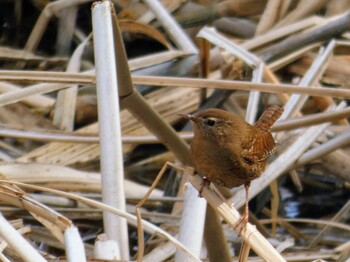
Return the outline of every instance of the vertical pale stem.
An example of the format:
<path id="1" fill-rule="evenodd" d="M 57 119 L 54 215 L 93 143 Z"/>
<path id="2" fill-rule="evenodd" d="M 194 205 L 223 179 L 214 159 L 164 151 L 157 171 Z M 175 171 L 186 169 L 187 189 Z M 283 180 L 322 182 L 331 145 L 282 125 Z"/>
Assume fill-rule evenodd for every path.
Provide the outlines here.
<path id="1" fill-rule="evenodd" d="M 116 66 L 111 12 L 112 4 L 108 1 L 95 3 L 92 10 L 94 46 L 96 70 L 96 78 L 97 88 L 99 127 L 100 131 L 101 157 L 102 189 L 102 196 L 103 202 L 124 211 L 125 209 L 124 179 L 120 121 L 119 108 L 118 91 L 116 71 Z M 104 221 L 104 226 L 108 239 L 112 239 L 117 241 L 121 249 L 121 259 L 125 260 L 129 260 L 129 254 L 127 224 L 125 220 L 105 211 L 103 215 Z"/>
<path id="2" fill-rule="evenodd" d="M 206 201 L 202 198 L 198 197 L 198 191 L 188 182 L 186 190 L 184 206 L 181 220 L 179 230 L 179 235 L 178 239 L 181 243 L 192 251 L 195 255 L 199 256 L 202 245 L 202 241 L 204 232 L 204 227 L 206 207 Z M 187 254 L 182 251 L 177 249 L 175 256 L 175 262 L 186 261 L 191 261 Z"/>
<path id="3" fill-rule="evenodd" d="M 68 261 L 83 262 L 87 261 L 86 260 L 85 251 L 84 245 L 79 233 L 78 229 L 74 226 L 66 228 L 64 236 L 65 236 L 66 256 L 67 254 Z"/>

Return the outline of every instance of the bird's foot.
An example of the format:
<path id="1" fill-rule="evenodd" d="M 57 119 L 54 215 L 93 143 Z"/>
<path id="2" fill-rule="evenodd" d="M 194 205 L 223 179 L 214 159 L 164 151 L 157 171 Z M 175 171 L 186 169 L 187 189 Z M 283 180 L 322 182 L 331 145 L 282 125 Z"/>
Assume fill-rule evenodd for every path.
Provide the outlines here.
<path id="1" fill-rule="evenodd" d="M 201 186 L 198 192 L 199 192 L 198 197 L 202 198 L 200 197 L 202 197 L 202 192 L 205 186 L 209 186 L 211 182 L 205 177 L 204 176 L 201 184 Z"/>

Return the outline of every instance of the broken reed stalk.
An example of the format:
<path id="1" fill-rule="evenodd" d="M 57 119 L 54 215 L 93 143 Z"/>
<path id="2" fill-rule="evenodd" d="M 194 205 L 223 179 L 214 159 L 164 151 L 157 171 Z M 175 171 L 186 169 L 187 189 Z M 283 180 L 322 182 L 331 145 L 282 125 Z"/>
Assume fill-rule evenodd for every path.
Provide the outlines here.
<path id="1" fill-rule="evenodd" d="M 77 227 L 73 226 L 66 228 L 64 235 L 65 239 L 66 254 L 68 261 L 77 261 L 82 262 L 86 261 L 85 248 L 80 236 L 79 232 Z"/>
<path id="2" fill-rule="evenodd" d="M 238 232 L 242 237 L 251 247 L 258 255 L 266 261 L 286 261 L 272 246 L 261 234 L 256 228 L 256 227 L 248 223 L 246 227 L 240 232 Z M 205 186 L 201 194 L 207 201 L 224 219 L 232 228 L 235 228 L 240 219 L 240 216 L 237 210 L 227 202 L 222 199 L 219 195 Z M 198 175 L 191 175 L 192 171 L 188 168 L 185 172 L 190 176 L 190 181 L 193 186 L 198 190 L 200 190 L 202 186 L 203 178 Z"/>
<path id="3" fill-rule="evenodd" d="M 107 211 L 115 215 L 125 218 L 132 225 L 136 226 L 137 221 L 137 217 L 124 211 L 94 200 L 81 196 L 75 194 L 49 188 L 40 186 L 32 185 L 24 183 L 12 181 L 4 180 L 0 180 L 0 183 L 17 185 L 22 188 L 26 188 L 31 189 L 37 191 L 47 192 L 74 200 L 104 211 Z M 149 222 L 145 220 L 141 220 L 145 231 L 151 234 L 156 234 L 167 239 L 171 242 L 178 248 L 184 251 L 194 261 L 201 261 L 197 257 L 176 239 L 164 230 Z"/>

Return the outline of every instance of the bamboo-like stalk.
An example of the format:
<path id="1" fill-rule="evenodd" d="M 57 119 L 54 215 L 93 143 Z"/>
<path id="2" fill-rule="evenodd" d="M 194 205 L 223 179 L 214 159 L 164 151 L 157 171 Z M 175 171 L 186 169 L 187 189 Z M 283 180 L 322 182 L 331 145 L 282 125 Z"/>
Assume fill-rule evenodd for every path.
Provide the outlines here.
<path id="1" fill-rule="evenodd" d="M 8 222 L 3 216 L 0 212 L 0 234 L 3 239 L 15 250 L 16 250 L 18 254 L 24 261 L 33 262 L 45 262 L 46 260 L 19 234 Z"/>
<path id="2" fill-rule="evenodd" d="M 283 258 L 272 246 L 261 234 L 254 226 L 248 223 L 246 227 L 240 233 L 243 238 L 251 247 L 258 255 L 266 261 L 285 261 Z M 202 193 L 203 196 L 208 202 L 225 220 L 234 229 L 240 218 L 238 211 L 228 203 L 224 201 L 222 195 L 221 197 L 207 187 L 204 187 Z M 191 183 L 198 191 L 202 186 L 202 178 L 198 175 L 194 175 L 189 178 Z"/>
<path id="3" fill-rule="evenodd" d="M 154 13 L 158 20 L 164 27 L 167 32 L 176 45 L 182 50 L 192 53 L 197 53 L 197 49 L 196 47 L 190 39 L 184 32 L 176 21 L 168 12 L 160 2 L 161 1 L 155 0 L 143 0 Z"/>
<path id="4" fill-rule="evenodd" d="M 98 109 L 100 130 L 101 160 L 102 186 L 102 194 L 103 202 L 119 209 L 125 210 L 124 177 L 120 122 L 119 109 L 118 90 L 116 73 L 116 67 L 112 21 L 112 4 L 108 1 L 95 3 L 92 8 L 93 30 L 96 72 L 97 87 Z M 121 258 L 125 260 L 129 260 L 129 250 L 127 225 L 125 220 L 114 216 L 108 212 L 104 212 L 104 226 L 108 239 L 116 240 L 120 247 Z"/>

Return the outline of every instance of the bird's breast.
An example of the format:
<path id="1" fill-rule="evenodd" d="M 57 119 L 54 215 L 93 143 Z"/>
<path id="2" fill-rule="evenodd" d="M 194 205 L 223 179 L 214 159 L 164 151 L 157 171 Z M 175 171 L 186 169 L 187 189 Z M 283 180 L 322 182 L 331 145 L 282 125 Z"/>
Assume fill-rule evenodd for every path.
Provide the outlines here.
<path id="1" fill-rule="evenodd" d="M 242 162 L 239 155 L 234 154 L 229 150 L 221 145 L 209 141 L 194 139 L 191 145 L 191 155 L 192 161 L 197 172 L 202 176 L 206 177 L 209 181 L 213 182 L 218 185 L 229 187 L 234 187 L 239 186 L 247 182 L 250 176 L 247 172 L 246 168 L 242 166 Z"/>

